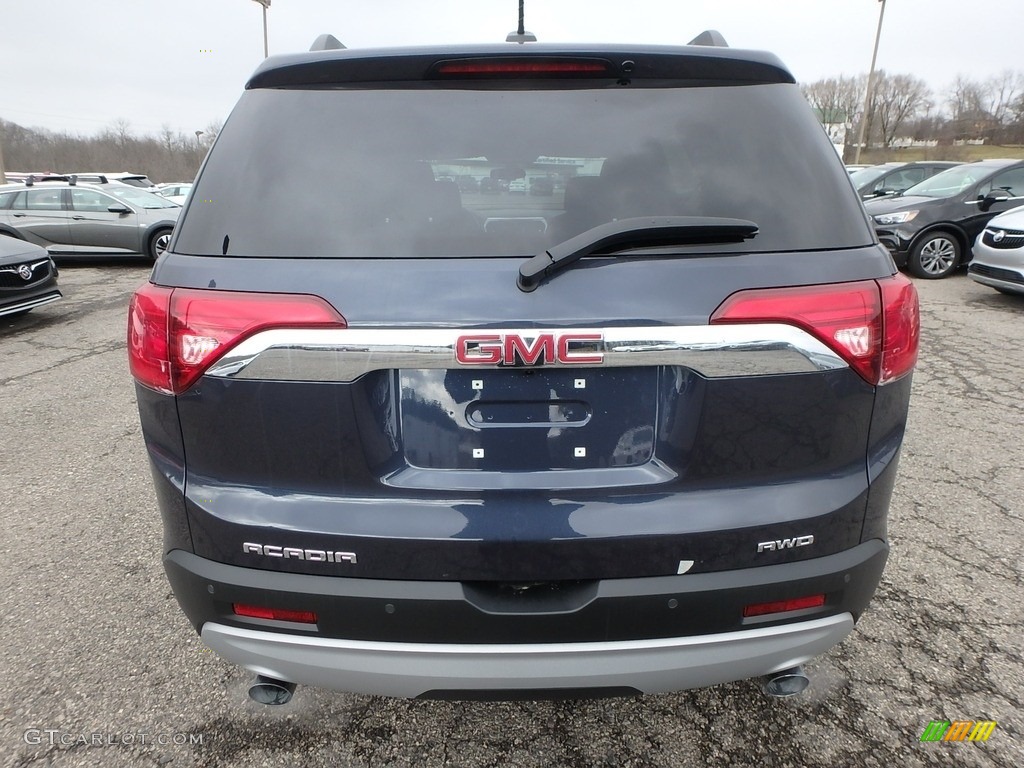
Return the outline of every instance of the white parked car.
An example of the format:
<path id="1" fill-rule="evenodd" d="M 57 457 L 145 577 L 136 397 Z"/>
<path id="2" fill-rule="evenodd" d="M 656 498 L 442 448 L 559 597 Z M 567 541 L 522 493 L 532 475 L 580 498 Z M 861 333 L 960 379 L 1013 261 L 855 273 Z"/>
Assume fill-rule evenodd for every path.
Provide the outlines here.
<path id="1" fill-rule="evenodd" d="M 75 176 L 78 181 L 93 183 L 106 183 L 110 181 L 115 181 L 152 192 L 156 191 L 156 186 L 148 177 L 143 174 L 128 172 L 78 172 L 62 174 L 68 176 Z"/>
<path id="2" fill-rule="evenodd" d="M 159 187 L 154 192 L 182 206 L 192 186 L 192 183 L 165 183 L 157 186 Z"/>
<path id="3" fill-rule="evenodd" d="M 990 220 L 975 242 L 973 249 L 974 256 L 968 271 L 969 276 L 977 282 L 1008 294 L 1024 294 L 1024 205 L 1010 210 Z"/>

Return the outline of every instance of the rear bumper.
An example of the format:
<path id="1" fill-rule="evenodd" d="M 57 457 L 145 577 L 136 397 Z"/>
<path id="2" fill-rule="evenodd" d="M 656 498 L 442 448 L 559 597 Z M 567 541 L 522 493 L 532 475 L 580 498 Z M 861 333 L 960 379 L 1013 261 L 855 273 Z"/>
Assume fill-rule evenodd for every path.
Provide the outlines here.
<path id="1" fill-rule="evenodd" d="M 254 672 L 292 682 L 354 692 L 409 697 L 464 692 L 505 692 L 612 689 L 649 693 L 697 687 L 762 675 L 804 662 L 828 650 L 849 633 L 877 587 L 889 550 L 883 541 L 875 539 L 843 552 L 810 560 L 730 571 L 549 585 L 512 596 L 490 584 L 359 579 L 284 573 L 225 565 L 175 549 L 164 560 L 175 595 L 206 644 L 223 657 Z M 234 616 L 232 603 L 314 612 L 316 625 Z M 744 618 L 743 606 L 810 595 L 825 594 L 824 606 Z"/>
<path id="2" fill-rule="evenodd" d="M 202 630 L 202 640 L 222 657 L 253 672 L 286 681 L 337 690 L 400 697 L 444 697 L 463 692 L 551 692 L 578 690 L 655 693 L 683 690 L 754 677 L 801 664 L 835 646 L 852 631 L 855 622 L 849 612 L 810 621 L 696 637 L 616 642 L 494 645 L 379 643 L 287 635 L 207 623 Z"/>

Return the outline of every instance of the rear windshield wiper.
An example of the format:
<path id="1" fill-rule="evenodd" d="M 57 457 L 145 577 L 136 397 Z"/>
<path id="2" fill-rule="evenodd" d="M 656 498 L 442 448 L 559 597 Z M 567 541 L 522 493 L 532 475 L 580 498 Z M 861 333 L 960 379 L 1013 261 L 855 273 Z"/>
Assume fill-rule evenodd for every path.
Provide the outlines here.
<path id="1" fill-rule="evenodd" d="M 534 256 L 520 267 L 517 283 L 523 292 L 533 291 L 542 281 L 587 256 L 606 255 L 625 249 L 665 246 L 738 243 L 756 236 L 759 229 L 757 224 L 747 220 L 728 218 L 675 216 L 671 217 L 642 217 L 623 219 L 599 225 Z"/>

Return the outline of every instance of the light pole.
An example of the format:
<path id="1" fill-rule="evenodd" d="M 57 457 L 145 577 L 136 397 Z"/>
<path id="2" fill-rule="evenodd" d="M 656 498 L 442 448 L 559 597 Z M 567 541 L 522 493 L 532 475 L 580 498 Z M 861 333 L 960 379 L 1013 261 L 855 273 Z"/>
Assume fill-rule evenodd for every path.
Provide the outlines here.
<path id="1" fill-rule="evenodd" d="M 200 140 L 200 136 L 204 134 L 204 131 L 200 130 L 196 130 L 194 133 L 196 138 L 196 142 L 197 150 L 201 149 Z"/>
<path id="2" fill-rule="evenodd" d="M 881 6 L 871 62 L 866 88 L 865 100 L 859 127 L 853 162 L 858 164 L 860 159 L 861 147 L 865 139 L 865 132 L 874 84 L 875 67 L 886 3 L 886 0 L 879 0 Z"/>
<path id="3" fill-rule="evenodd" d="M 262 6 L 263 20 L 264 53 L 265 58 L 269 56 L 268 47 L 267 20 L 267 10 L 270 6 L 272 0 L 253 0 Z"/>

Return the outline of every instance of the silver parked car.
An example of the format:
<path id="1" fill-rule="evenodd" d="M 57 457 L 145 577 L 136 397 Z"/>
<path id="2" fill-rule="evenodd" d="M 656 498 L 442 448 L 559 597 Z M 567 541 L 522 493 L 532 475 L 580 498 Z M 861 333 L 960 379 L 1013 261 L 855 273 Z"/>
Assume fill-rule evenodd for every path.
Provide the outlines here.
<path id="1" fill-rule="evenodd" d="M 137 188 L 114 182 L 103 184 L 81 184 L 63 181 L 43 181 L 33 184 L 12 184 L 0 186 L 0 235 L 9 235 L 43 246 L 53 256 L 118 255 L 145 255 L 154 260 L 166 250 L 181 207 L 166 199 Z"/>
<path id="2" fill-rule="evenodd" d="M 1024 205 L 1010 210 L 992 219 L 977 239 L 973 248 L 974 257 L 967 272 L 973 280 L 1007 294 L 1024 294 Z"/>

